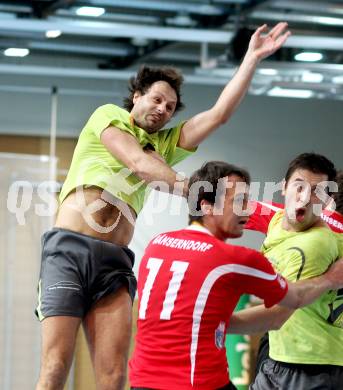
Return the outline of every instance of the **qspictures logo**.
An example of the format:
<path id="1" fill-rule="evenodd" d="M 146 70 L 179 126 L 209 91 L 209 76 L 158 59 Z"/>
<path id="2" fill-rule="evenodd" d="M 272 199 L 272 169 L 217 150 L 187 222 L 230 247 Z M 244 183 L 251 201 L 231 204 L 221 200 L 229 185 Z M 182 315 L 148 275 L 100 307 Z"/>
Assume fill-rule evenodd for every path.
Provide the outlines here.
<path id="1" fill-rule="evenodd" d="M 80 167 L 76 184 L 76 203 L 70 207 L 76 209 L 91 228 L 100 233 L 107 233 L 113 231 L 118 225 L 121 218 L 126 218 L 132 225 L 136 224 L 130 208 L 124 199 L 136 196 L 136 192 L 140 190 L 143 194 L 141 202 L 145 203 L 152 189 L 158 190 L 151 194 L 153 200 L 150 205 L 149 213 L 143 213 L 146 220 L 144 222 L 147 226 L 153 224 L 152 215 L 157 215 L 167 210 L 173 215 L 181 215 L 181 205 L 185 177 L 183 173 L 177 175 L 173 188 L 166 181 L 153 181 L 147 186 L 143 181 L 139 181 L 127 167 L 116 172 L 104 161 L 96 159 L 89 161 Z M 26 213 L 33 208 L 36 215 L 43 217 L 54 217 L 58 209 L 57 193 L 60 188 L 59 183 L 51 181 L 44 181 L 35 186 L 28 181 L 15 181 L 9 188 L 7 198 L 7 208 L 10 213 L 14 214 L 19 225 L 26 225 Z M 261 191 L 263 199 L 272 200 L 274 195 L 282 189 L 282 182 L 252 182 L 249 187 L 244 181 L 236 185 L 233 206 L 233 213 L 238 216 L 246 216 L 252 214 L 258 205 L 244 209 L 244 202 L 247 196 L 256 199 L 260 197 Z M 193 216 L 200 216 L 204 214 L 199 206 L 198 198 L 200 192 L 214 192 L 213 184 L 206 181 L 197 181 L 189 188 L 188 203 L 189 214 Z M 95 179 L 102 189 L 101 196 L 91 202 L 87 200 L 83 184 L 87 182 L 87 176 L 89 171 L 96 168 L 99 163 L 102 167 L 102 175 Z M 223 216 L 225 193 L 234 185 L 226 178 L 220 178 L 217 183 L 214 206 L 214 214 Z M 328 195 L 327 187 L 332 193 L 338 190 L 337 183 L 332 182 L 319 183 L 316 194 L 323 204 L 316 204 L 313 211 L 317 215 L 321 214 L 323 205 L 331 199 Z M 98 223 L 95 217 L 97 212 L 105 208 L 109 204 L 114 206 L 120 211 L 117 217 L 110 226 L 103 226 Z M 180 202 L 160 202 L 162 192 L 169 193 L 179 198 Z M 304 205 L 309 202 L 311 191 L 305 191 L 301 201 Z M 273 211 L 264 206 L 260 215 L 268 215 Z M 33 195 L 37 201 L 33 204 Z M 288 208 L 286 212 L 293 213 Z"/>

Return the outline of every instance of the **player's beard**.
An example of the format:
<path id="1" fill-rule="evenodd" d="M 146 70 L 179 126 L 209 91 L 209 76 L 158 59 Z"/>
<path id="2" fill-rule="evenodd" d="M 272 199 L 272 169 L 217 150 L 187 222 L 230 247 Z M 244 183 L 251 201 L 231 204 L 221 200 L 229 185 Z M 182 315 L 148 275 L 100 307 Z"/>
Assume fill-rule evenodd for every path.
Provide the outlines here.
<path id="1" fill-rule="evenodd" d="M 153 133 L 159 131 L 163 126 L 164 125 L 161 120 L 159 121 L 157 121 L 150 119 L 149 118 L 151 114 L 147 114 L 142 120 L 139 119 L 135 120 L 136 125 L 144 130 L 149 133 Z"/>

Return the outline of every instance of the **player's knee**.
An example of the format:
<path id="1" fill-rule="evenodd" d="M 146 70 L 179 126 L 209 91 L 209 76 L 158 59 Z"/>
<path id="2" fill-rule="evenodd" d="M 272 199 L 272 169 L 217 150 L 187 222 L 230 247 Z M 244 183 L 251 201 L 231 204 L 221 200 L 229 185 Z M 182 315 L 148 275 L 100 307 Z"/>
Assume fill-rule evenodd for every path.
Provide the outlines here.
<path id="1" fill-rule="evenodd" d="M 100 390 L 123 390 L 125 386 L 126 379 L 126 375 L 122 373 L 115 373 L 117 374 L 107 375 L 102 375 L 99 381 L 98 380 L 98 384 L 97 388 Z"/>
<path id="2" fill-rule="evenodd" d="M 68 365 L 62 360 L 50 360 L 42 365 L 39 381 L 38 389 L 51 390 L 56 390 L 63 389 L 66 379 L 68 372 Z"/>
<path id="3" fill-rule="evenodd" d="M 98 388 L 101 390 L 120 390 L 124 389 L 126 380 L 126 365 L 115 365 L 117 366 L 108 367 L 104 370 L 103 370 L 98 379 Z"/>

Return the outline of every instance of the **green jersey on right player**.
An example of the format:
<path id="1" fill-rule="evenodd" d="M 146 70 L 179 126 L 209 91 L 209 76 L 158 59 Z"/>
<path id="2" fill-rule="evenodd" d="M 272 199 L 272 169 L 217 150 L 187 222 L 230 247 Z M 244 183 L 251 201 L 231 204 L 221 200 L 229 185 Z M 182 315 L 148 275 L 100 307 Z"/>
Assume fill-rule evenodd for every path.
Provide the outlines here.
<path id="1" fill-rule="evenodd" d="M 337 326 L 343 328 L 343 289 L 339 289 L 341 290 L 337 291 L 336 298 L 332 306 L 331 311 L 331 322 Z M 343 234 L 341 233 L 336 233 L 336 238 L 337 236 L 338 242 L 339 258 L 343 258 Z"/>
<path id="2" fill-rule="evenodd" d="M 339 312 L 342 302 L 338 299 L 336 290 L 323 295 L 312 304 L 306 307 L 296 310 L 279 330 L 269 332 L 270 342 L 270 357 L 275 360 L 290 363 L 343 365 L 343 355 L 342 351 L 343 339 L 343 328 L 339 326 Z M 281 274 L 290 281 L 294 281 L 311 278 L 322 274 L 339 256 L 338 240 L 334 233 L 327 227 L 313 227 L 302 232 L 296 232 L 283 229 L 282 222 L 284 215 L 284 210 L 274 216 L 270 224 L 267 237 L 263 245 L 262 252 L 272 263 L 276 271 Z"/>
<path id="3" fill-rule="evenodd" d="M 335 390 L 342 389 L 343 377 L 343 354 L 342 299 L 340 291 L 329 291 L 310 305 L 292 312 L 279 307 L 257 312 L 259 316 L 261 329 L 275 329 L 269 331 L 269 356 L 265 337 L 262 343 L 258 356 L 258 370 L 251 390 L 277 389 L 282 390 Z M 262 251 L 270 260 L 281 275 L 291 281 L 313 278 L 325 272 L 341 255 L 340 236 L 331 231 L 320 217 L 322 210 L 330 204 L 329 189 L 335 180 L 337 172 L 332 162 L 322 155 L 311 153 L 303 153 L 290 162 L 284 179 L 283 192 L 285 200 L 285 210 L 278 213 L 272 219 Z M 275 326 L 271 319 L 278 322 Z M 248 315 L 243 313 L 240 318 Z"/>

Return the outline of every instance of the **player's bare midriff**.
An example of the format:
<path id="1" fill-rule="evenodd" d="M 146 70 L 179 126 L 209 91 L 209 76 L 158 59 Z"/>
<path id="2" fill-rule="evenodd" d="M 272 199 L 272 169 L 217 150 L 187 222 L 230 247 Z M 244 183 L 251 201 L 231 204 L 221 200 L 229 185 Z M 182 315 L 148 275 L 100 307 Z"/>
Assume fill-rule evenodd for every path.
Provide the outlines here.
<path id="1" fill-rule="evenodd" d="M 81 233 L 119 245 L 128 245 L 132 238 L 134 230 L 134 223 L 136 219 L 136 214 L 132 208 L 102 189 L 93 185 L 92 187 L 80 188 L 71 192 L 60 205 L 55 223 L 55 227 L 66 229 Z M 105 198 L 110 201 L 104 200 L 104 194 L 106 194 Z"/>

